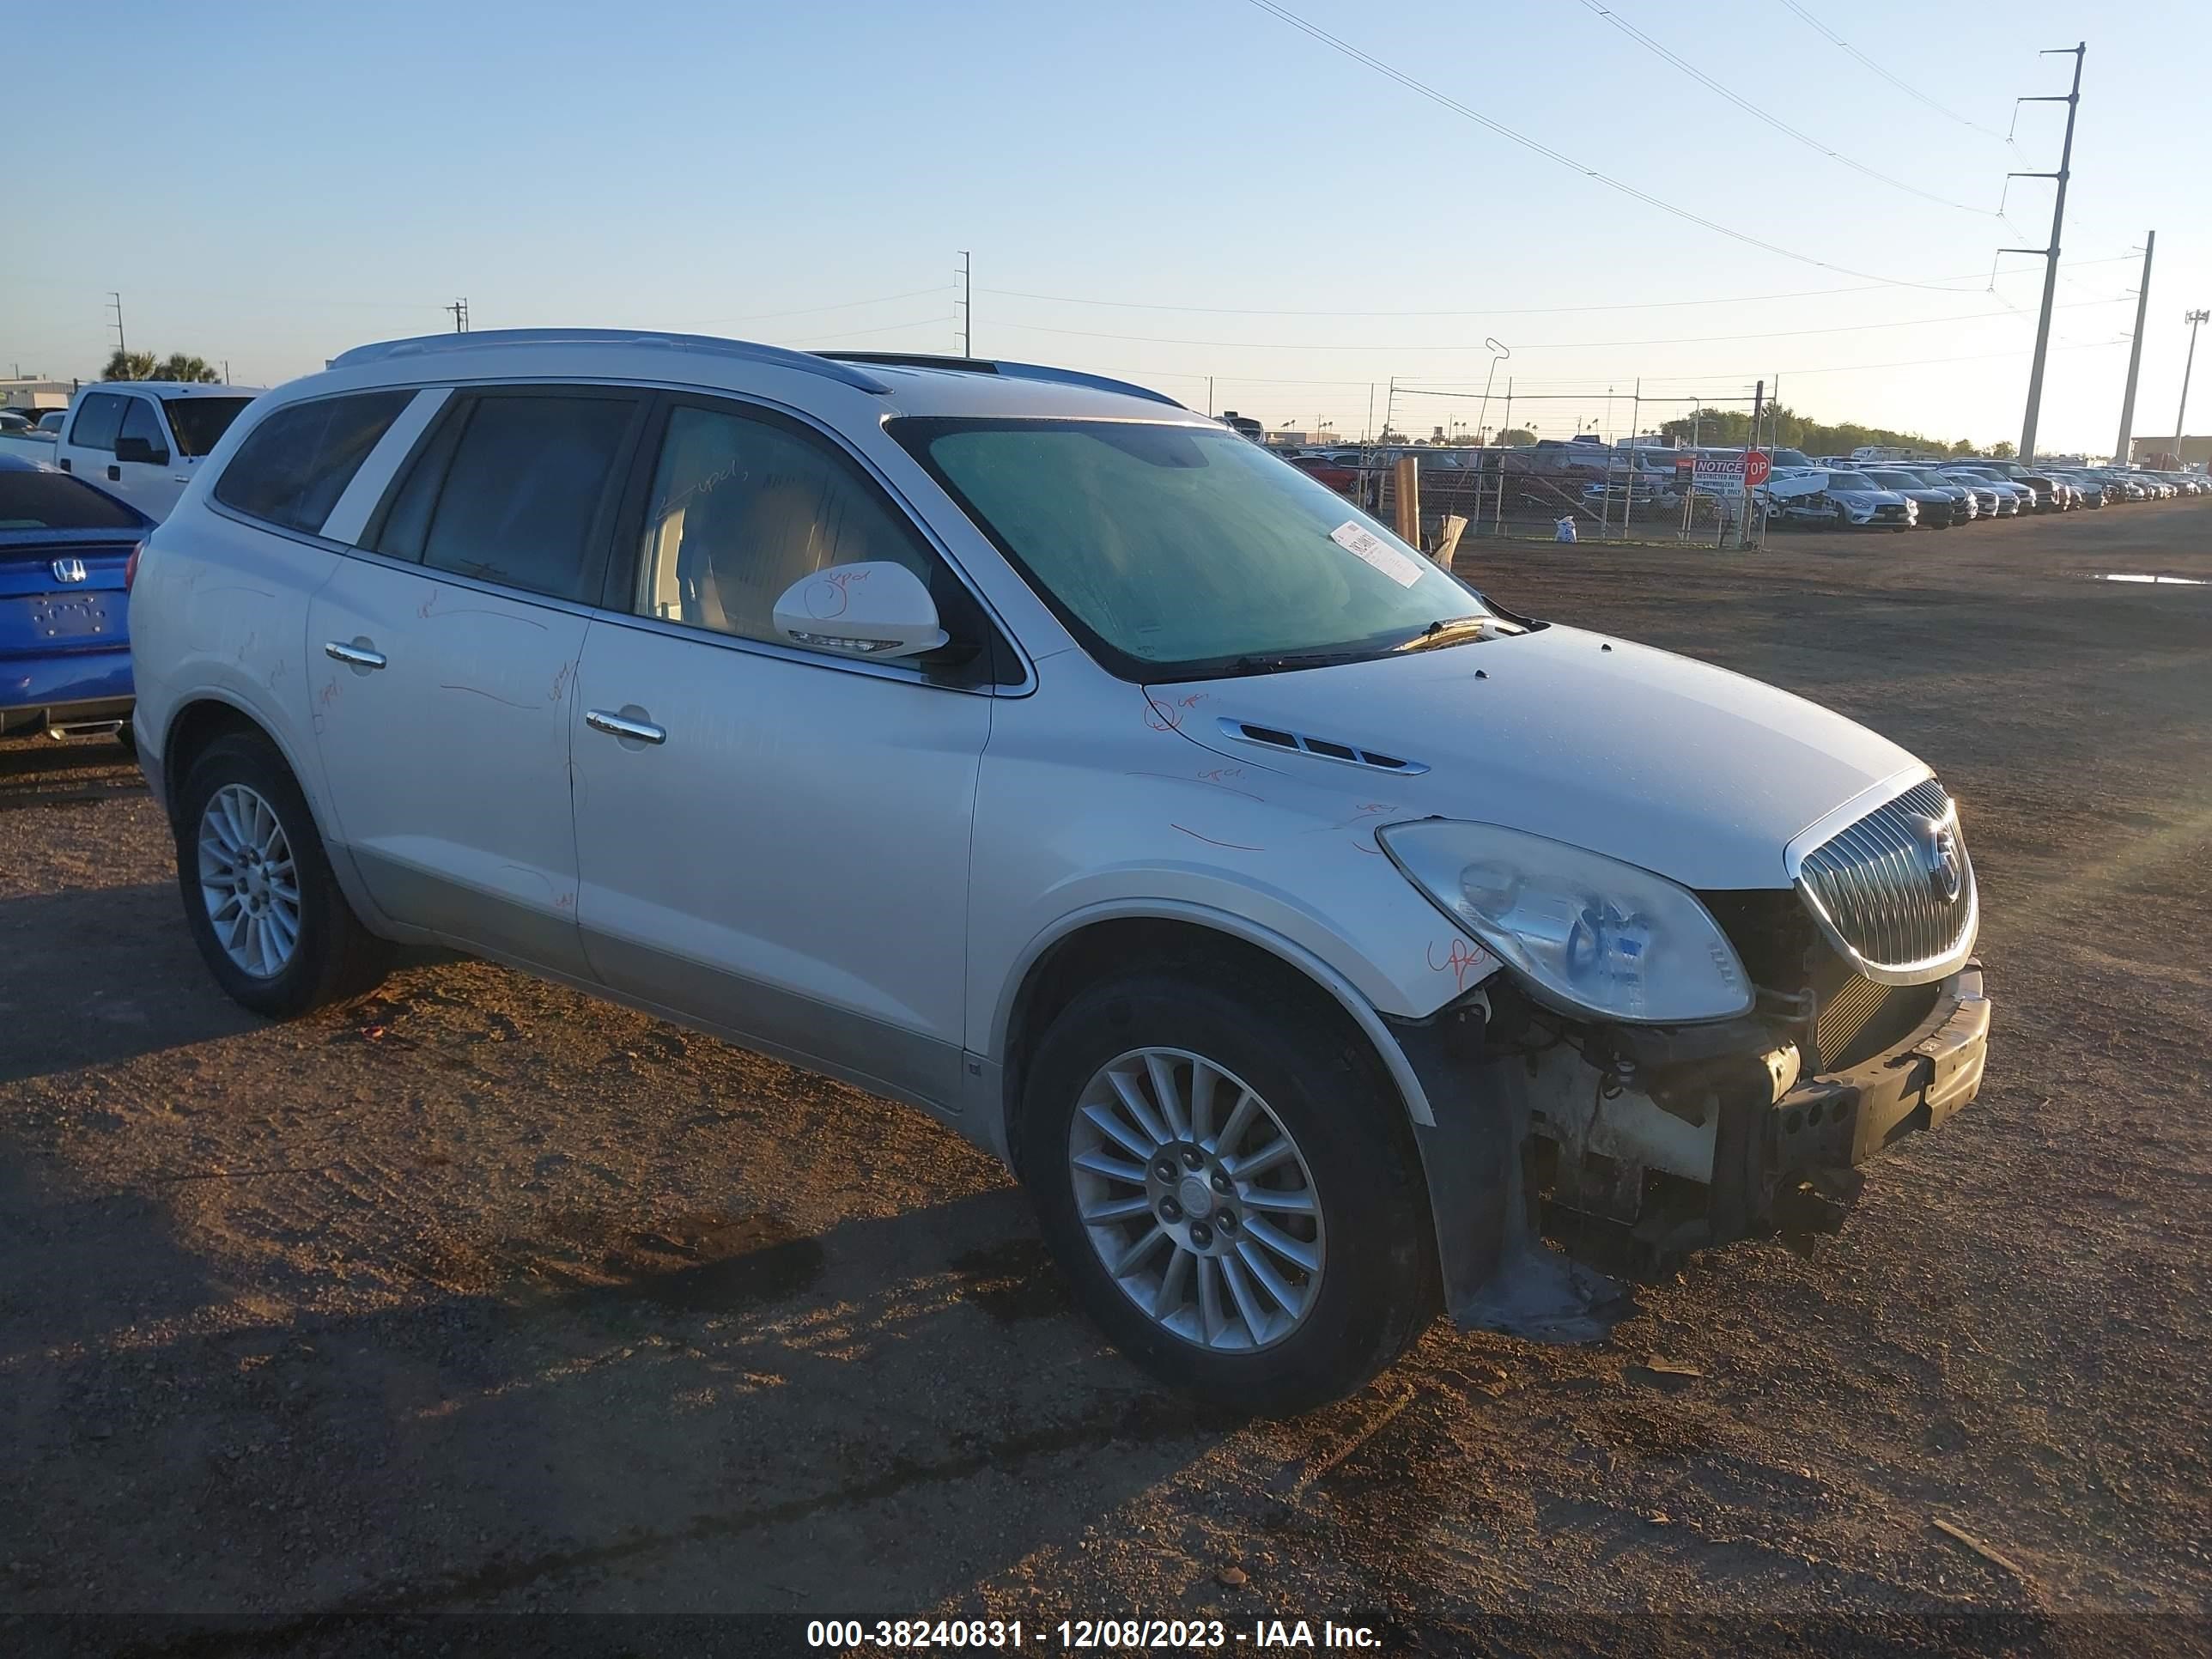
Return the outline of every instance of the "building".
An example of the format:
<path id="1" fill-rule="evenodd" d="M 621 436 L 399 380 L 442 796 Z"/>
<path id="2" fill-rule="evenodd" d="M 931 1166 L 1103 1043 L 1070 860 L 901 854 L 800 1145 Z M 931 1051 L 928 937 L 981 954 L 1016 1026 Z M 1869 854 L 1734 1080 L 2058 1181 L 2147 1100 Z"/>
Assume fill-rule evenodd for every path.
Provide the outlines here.
<path id="1" fill-rule="evenodd" d="M 76 388 L 75 382 L 19 377 L 0 377 L 0 408 L 33 413 L 67 408 Z"/>
<path id="2" fill-rule="evenodd" d="M 2154 457 L 2178 455 L 2184 467 L 2202 468 L 2212 464 L 2212 436 L 2154 437 L 2138 437 L 2132 438 L 2130 459 L 2136 465 L 2148 465 Z"/>

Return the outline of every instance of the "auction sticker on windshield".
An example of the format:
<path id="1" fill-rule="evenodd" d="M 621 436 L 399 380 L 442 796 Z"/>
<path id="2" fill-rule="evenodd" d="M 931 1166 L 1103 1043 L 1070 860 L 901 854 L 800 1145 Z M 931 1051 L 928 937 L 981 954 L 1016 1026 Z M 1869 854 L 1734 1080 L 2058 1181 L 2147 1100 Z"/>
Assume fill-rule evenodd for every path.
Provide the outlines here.
<path id="1" fill-rule="evenodd" d="M 1347 521 L 1331 532 L 1331 539 L 1401 586 L 1409 587 L 1421 578 L 1421 564 L 1395 548 L 1355 522 Z"/>

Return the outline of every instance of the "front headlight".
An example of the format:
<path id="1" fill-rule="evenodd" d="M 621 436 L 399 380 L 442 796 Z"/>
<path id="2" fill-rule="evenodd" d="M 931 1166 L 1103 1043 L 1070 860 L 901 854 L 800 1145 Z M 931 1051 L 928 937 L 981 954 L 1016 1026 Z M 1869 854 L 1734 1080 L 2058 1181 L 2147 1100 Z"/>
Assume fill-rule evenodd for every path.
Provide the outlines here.
<path id="1" fill-rule="evenodd" d="M 1404 873 L 1451 919 L 1520 974 L 1544 1000 L 1575 1012 L 1620 1021 L 1661 1024 L 1719 1018 L 1743 1013 L 1753 1004 L 1749 980 L 1727 938 L 1694 894 L 1656 874 L 1568 844 L 1497 825 L 1430 819 L 1381 830 L 1376 837 Z"/>

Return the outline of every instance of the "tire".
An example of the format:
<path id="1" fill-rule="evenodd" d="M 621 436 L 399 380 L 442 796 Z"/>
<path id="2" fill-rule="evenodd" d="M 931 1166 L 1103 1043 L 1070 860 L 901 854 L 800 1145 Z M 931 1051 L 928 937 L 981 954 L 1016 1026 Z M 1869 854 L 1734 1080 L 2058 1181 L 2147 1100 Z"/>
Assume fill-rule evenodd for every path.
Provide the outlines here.
<path id="1" fill-rule="evenodd" d="M 1338 1022 L 1305 1017 L 1295 999 L 1267 1009 L 1223 990 L 1224 973 L 1196 963 L 1132 974 L 1085 991 L 1057 1018 L 1037 1048 L 1021 1103 L 1024 1171 L 1048 1243 L 1085 1310 L 1127 1355 L 1163 1382 L 1238 1409 L 1269 1413 L 1302 1409 L 1344 1396 L 1395 1360 L 1427 1325 L 1438 1304 L 1431 1222 L 1417 1151 L 1400 1103 L 1371 1057 Z M 1140 1164 L 1131 1147 L 1105 1139 L 1084 1106 L 1116 1098 L 1102 1082 L 1111 1062 L 1133 1082 L 1170 1141 Z M 1158 1080 L 1138 1053 L 1168 1049 L 1170 1086 L 1181 1091 L 1184 1173 L 1142 1200 L 1128 1180 L 1079 1171 L 1073 1162 L 1081 1139 L 1152 1182 L 1177 1163 L 1175 1115 L 1158 1114 Z M 1295 1146 L 1267 1175 L 1221 1186 L 1230 1165 L 1212 1161 L 1218 1152 L 1255 1169 L 1279 1128 Z M 1212 1146 L 1193 1117 L 1190 1082 L 1200 1060 L 1215 1073 Z M 1164 1231 L 1169 1232 L 1123 1285 L 1103 1253 Z M 1313 1255 L 1319 1271 L 1308 1273 L 1261 1246 L 1262 1230 Z M 1168 1323 L 1138 1304 L 1138 1290 L 1157 1299 L 1180 1262 Z M 1303 1304 L 1297 1312 L 1268 1291 L 1254 1257 Z M 1238 1121 L 1243 1088 L 1261 1102 L 1232 1144 L 1224 1144 Z M 1137 1212 L 1095 1226 L 1102 1211 L 1135 1199 Z M 1188 1200 L 1169 1231 L 1167 1199 Z M 1200 1207 L 1219 1234 L 1201 1240 Z M 1116 1121 L 1152 1140 L 1125 1109 Z M 1264 1317 L 1264 1330 L 1246 1312 L 1248 1300 Z"/>
<path id="2" fill-rule="evenodd" d="M 275 1018 L 289 1018 L 374 988 L 388 967 L 389 946 L 364 929 L 337 883 L 314 823 L 294 776 L 273 746 L 258 736 L 238 732 L 216 740 L 197 758 L 181 787 L 175 824 L 178 878 L 188 927 L 216 981 L 229 997 L 252 1011 Z M 280 948 L 283 929 L 266 921 L 239 937 L 238 903 L 225 907 L 225 933 L 251 957 L 262 940 L 277 940 L 257 953 L 266 971 L 248 971 L 218 933 L 209 882 L 240 892 L 226 869 L 225 835 L 252 842 L 267 828 L 266 812 L 279 838 L 265 844 L 272 857 L 278 848 L 289 855 L 290 903 L 285 904 L 283 877 L 253 878 L 264 916 L 292 915 L 289 949 Z M 212 822 L 210 806 L 220 794 L 225 802 Z"/>

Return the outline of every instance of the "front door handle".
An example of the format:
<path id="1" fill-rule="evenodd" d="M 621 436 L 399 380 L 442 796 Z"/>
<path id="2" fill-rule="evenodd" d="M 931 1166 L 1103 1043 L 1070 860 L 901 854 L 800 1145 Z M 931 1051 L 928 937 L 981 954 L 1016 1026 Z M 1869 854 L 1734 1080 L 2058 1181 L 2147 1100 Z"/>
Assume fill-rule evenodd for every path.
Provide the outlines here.
<path id="1" fill-rule="evenodd" d="M 369 647 L 366 641 L 347 642 L 334 641 L 325 642 L 325 654 L 332 659 L 356 667 L 366 670 L 380 670 L 386 666 L 386 659 L 384 654 Z"/>
<path id="2" fill-rule="evenodd" d="M 587 725 L 595 730 L 628 742 L 657 745 L 665 742 L 667 734 L 664 727 L 634 715 L 627 707 L 624 712 L 617 713 L 598 709 L 588 709 L 585 717 Z M 637 710 L 635 714 L 641 715 L 644 711 Z"/>
<path id="3" fill-rule="evenodd" d="M 106 476 L 109 481 L 120 482 L 119 465 L 112 464 L 106 468 Z"/>

